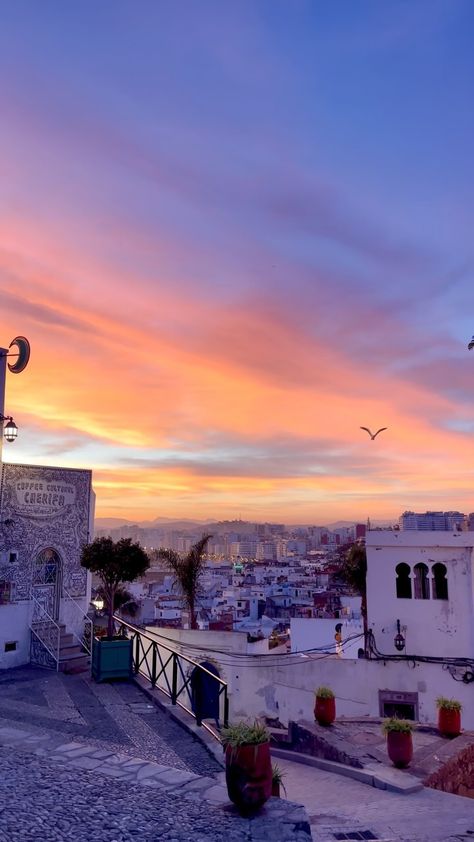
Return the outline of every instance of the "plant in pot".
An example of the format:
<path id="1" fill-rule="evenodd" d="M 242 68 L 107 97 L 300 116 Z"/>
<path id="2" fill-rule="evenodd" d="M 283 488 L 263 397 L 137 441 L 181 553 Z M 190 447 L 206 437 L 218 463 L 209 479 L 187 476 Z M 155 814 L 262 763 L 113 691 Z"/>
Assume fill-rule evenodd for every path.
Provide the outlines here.
<path id="1" fill-rule="evenodd" d="M 413 754 L 413 743 L 412 738 L 413 724 L 409 721 L 392 717 L 384 720 L 382 726 L 383 732 L 387 738 L 387 749 L 388 755 L 393 764 L 398 768 L 405 768 L 410 764 Z"/>
<path id="2" fill-rule="evenodd" d="M 315 697 L 314 716 L 318 723 L 323 726 L 329 726 L 334 722 L 336 715 L 335 696 L 333 691 L 328 686 L 319 686 L 315 692 Z"/>
<path id="3" fill-rule="evenodd" d="M 439 731 L 443 736 L 452 737 L 458 736 L 461 732 L 461 715 L 462 705 L 458 700 L 441 697 L 437 697 L 436 702 L 438 710 L 438 727 Z"/>
<path id="4" fill-rule="evenodd" d="M 108 618 L 106 635 L 94 638 L 92 654 L 92 675 L 98 681 L 113 678 L 130 678 L 132 674 L 132 640 L 115 634 L 114 610 L 117 606 L 117 596 L 123 589 L 123 585 L 134 581 L 145 573 L 149 566 L 149 558 L 140 545 L 124 538 L 116 542 L 110 537 L 102 537 L 83 547 L 81 558 L 81 565 L 91 572 L 96 574 L 101 582 L 101 592 L 104 602 L 104 608 Z"/>
<path id="5" fill-rule="evenodd" d="M 286 789 L 283 782 L 283 778 L 285 777 L 285 773 L 276 763 L 272 765 L 272 796 L 280 798 L 280 791 L 282 787 L 286 797 Z"/>
<path id="6" fill-rule="evenodd" d="M 222 743 L 225 751 L 226 769 L 226 780 L 229 797 L 242 815 L 248 815 L 257 811 L 268 799 L 272 794 L 272 768 L 270 752 L 270 735 L 265 725 L 256 720 L 252 723 L 243 721 L 230 725 L 221 731 Z"/>

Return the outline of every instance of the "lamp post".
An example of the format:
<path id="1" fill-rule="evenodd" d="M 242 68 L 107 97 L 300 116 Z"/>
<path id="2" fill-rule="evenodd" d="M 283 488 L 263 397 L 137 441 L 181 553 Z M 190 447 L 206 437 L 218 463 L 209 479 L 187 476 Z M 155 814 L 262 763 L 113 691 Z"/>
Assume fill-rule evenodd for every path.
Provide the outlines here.
<path id="1" fill-rule="evenodd" d="M 4 414 L 7 360 L 8 357 L 15 356 L 16 358 L 13 363 L 8 362 L 8 368 L 11 372 L 16 374 L 22 372 L 26 367 L 28 363 L 30 354 L 30 346 L 28 340 L 24 337 L 20 336 L 13 339 L 8 348 L 0 348 L 0 424 L 4 425 L 3 430 L 3 435 L 7 442 L 13 442 L 17 438 L 18 432 L 18 428 L 12 417 Z M 1 463 L 1 458 L 2 438 L 0 434 L 0 465 Z"/>

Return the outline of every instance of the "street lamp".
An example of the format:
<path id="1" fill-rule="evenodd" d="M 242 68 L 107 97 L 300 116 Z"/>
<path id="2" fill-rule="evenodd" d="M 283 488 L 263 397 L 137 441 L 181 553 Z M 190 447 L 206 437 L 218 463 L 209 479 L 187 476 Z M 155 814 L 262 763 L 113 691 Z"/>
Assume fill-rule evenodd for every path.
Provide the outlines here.
<path id="1" fill-rule="evenodd" d="M 18 428 L 11 416 L 5 416 L 2 414 L 0 414 L 0 422 L 7 422 L 4 427 L 3 435 L 7 442 L 12 442 L 16 440 L 18 433 Z"/>

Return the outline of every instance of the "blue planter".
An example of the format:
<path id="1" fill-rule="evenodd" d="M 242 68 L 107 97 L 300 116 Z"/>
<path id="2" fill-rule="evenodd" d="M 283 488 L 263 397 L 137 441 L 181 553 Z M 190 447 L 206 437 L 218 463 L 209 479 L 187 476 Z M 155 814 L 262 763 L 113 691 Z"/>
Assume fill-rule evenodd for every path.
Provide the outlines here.
<path id="1" fill-rule="evenodd" d="M 93 642 L 92 659 L 92 677 L 99 682 L 111 679 L 130 679 L 133 673 L 132 668 L 132 640 L 126 638 L 114 640 L 109 640 L 102 638 L 94 638 Z"/>

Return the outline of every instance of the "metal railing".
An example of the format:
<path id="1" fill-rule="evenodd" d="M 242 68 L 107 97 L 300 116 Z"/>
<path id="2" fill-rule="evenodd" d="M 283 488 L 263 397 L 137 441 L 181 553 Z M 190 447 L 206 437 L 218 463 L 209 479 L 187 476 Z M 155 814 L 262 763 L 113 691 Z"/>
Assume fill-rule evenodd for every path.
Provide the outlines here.
<path id="1" fill-rule="evenodd" d="M 62 590 L 63 594 L 63 600 L 61 600 L 61 619 L 65 620 L 67 629 L 85 650 L 90 656 L 92 653 L 93 623 L 91 619 L 63 586 Z M 63 616 L 67 613 L 66 605 L 71 606 L 76 616 L 68 617 Z M 74 629 L 79 625 L 83 626 L 83 634 L 81 638 Z M 79 622 L 77 619 L 79 616 Z"/>
<path id="2" fill-rule="evenodd" d="M 208 717 L 208 709 L 198 689 L 206 686 L 212 690 L 217 716 L 212 716 L 216 721 L 217 729 L 222 719 L 223 726 L 227 728 L 229 717 L 229 704 L 227 683 L 208 669 L 192 659 L 174 650 L 115 615 L 114 618 L 120 627 L 121 633 L 132 639 L 133 665 L 133 673 L 142 675 L 150 681 L 152 687 L 157 688 L 163 692 L 170 698 L 173 705 L 178 705 L 196 719 L 196 724 L 205 728 L 219 740 L 219 734 L 203 719 Z"/>
<path id="3" fill-rule="evenodd" d="M 43 647 L 54 662 L 56 671 L 59 671 L 60 649 L 60 639 L 61 635 L 60 626 L 46 610 L 42 604 L 31 594 L 30 598 L 31 604 L 31 609 L 30 630 L 40 645 L 36 646 L 37 650 L 34 662 L 46 666 L 51 666 L 45 653 L 41 651 Z"/>

